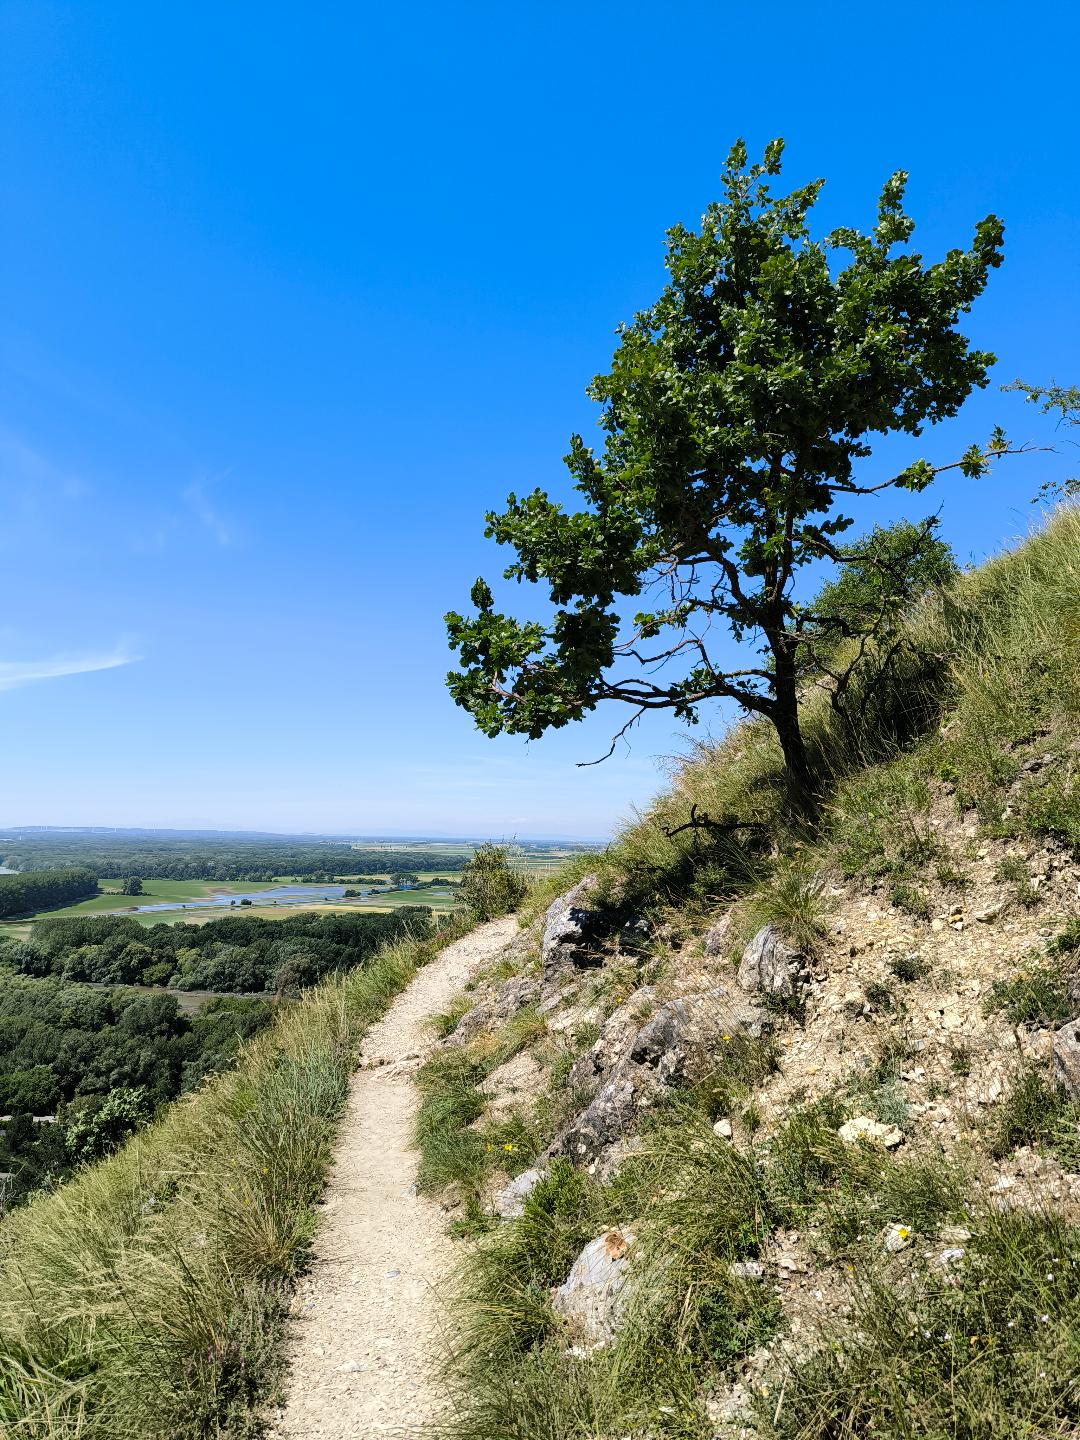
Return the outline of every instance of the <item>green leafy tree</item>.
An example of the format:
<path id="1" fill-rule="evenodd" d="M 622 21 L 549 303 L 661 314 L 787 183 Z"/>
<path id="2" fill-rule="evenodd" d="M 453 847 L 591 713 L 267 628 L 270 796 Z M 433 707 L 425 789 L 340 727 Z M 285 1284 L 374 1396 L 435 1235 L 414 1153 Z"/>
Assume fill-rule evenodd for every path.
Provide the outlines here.
<path id="1" fill-rule="evenodd" d="M 800 665 L 830 626 L 797 599 L 796 582 L 802 567 L 827 561 L 841 572 L 858 560 L 837 538 L 853 524 L 843 507 L 889 489 L 921 493 L 940 471 L 955 468 L 974 478 L 1010 449 L 1000 431 L 947 466 L 919 458 L 885 479 L 863 476 L 873 437 L 898 432 L 914 437 L 955 413 L 974 388 L 985 386 L 993 355 L 973 348 L 956 326 L 1001 261 L 1003 224 L 993 215 L 976 224 L 972 245 L 929 265 L 908 247 L 915 225 L 904 209 L 905 173 L 896 172 L 884 185 L 871 234 L 844 227 L 815 240 L 809 226 L 821 180 L 776 199 L 767 182 L 780 171 L 783 142 L 773 141 L 760 164 L 749 165 L 742 141 L 732 149 L 723 178 L 724 199 L 709 206 L 697 233 L 678 225 L 668 233 L 668 284 L 655 304 L 622 329 L 610 372 L 595 378 L 588 392 L 602 407 L 603 451 L 598 455 L 575 434 L 566 462 L 586 508 L 569 513 L 542 491 L 508 499 L 506 512 L 488 514 L 486 534 L 517 552 L 504 577 L 547 585 L 551 618 L 522 622 L 496 609 L 491 587 L 481 578 L 471 590 L 476 616 L 446 615 L 449 643 L 461 658 L 447 685 L 484 733 L 540 734 L 579 719 L 607 699 L 634 707 L 621 735 L 646 711 L 667 709 L 692 722 L 705 702 L 728 700 L 771 721 L 782 749 L 791 799 L 803 813 L 814 815 L 818 801 L 800 723 Z M 885 591 L 908 585 L 922 558 L 920 548 L 879 570 Z M 726 634 L 748 644 L 733 665 L 719 648 Z M 630 620 L 626 601 L 641 596 L 647 602 Z"/>
<path id="2" fill-rule="evenodd" d="M 515 910 L 528 891 L 528 881 L 526 877 L 509 866 L 506 848 L 487 843 L 478 847 L 463 871 L 461 886 L 461 897 L 473 918 L 481 922 L 502 916 Z"/>
<path id="3" fill-rule="evenodd" d="M 944 588 L 959 572 L 951 547 L 936 535 L 937 517 L 931 517 L 919 524 L 903 521 L 888 527 L 878 527 L 855 543 L 839 548 L 844 561 L 836 578 L 823 586 L 801 618 L 805 637 L 796 657 L 797 676 L 802 689 L 813 683 L 823 690 L 840 721 L 854 733 L 859 702 L 849 703 L 850 685 L 873 646 L 878 684 L 900 654 L 913 647 L 904 623 L 914 605 L 930 592 Z"/>
<path id="4" fill-rule="evenodd" d="M 140 896 L 144 894 L 143 883 L 141 878 L 137 876 L 131 876 L 124 881 L 121 893 L 125 896 Z"/>
<path id="5" fill-rule="evenodd" d="M 1044 414 L 1058 414 L 1059 424 L 1068 427 L 1080 427 L 1080 387 L 1051 385 L 1039 387 L 1017 380 L 1003 388 L 1008 391 L 1019 391 Z M 1080 494 L 1080 477 L 1073 476 L 1044 482 L 1033 501 L 1054 503 L 1077 498 Z"/>
<path id="6" fill-rule="evenodd" d="M 90 1162 L 112 1152 L 132 1134 L 146 1125 L 152 1117 L 154 1108 L 151 1097 L 145 1089 L 120 1086 L 114 1089 L 96 1106 L 89 1105 L 76 1111 L 65 1127 L 66 1148 L 73 1163 L 77 1164 Z"/>
<path id="7" fill-rule="evenodd" d="M 48 1064 L 39 1064 L 27 1069 L 17 1070 L 0 1076 L 0 1102 L 7 1111 L 32 1115 L 52 1114 L 60 1098 L 60 1092 L 55 1073 Z"/>

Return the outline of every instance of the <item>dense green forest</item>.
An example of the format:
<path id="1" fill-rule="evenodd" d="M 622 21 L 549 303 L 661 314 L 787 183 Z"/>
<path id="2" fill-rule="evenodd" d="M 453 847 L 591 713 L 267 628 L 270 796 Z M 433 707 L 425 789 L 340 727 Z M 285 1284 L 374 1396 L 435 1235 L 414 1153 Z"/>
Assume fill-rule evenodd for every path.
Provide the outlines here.
<path id="1" fill-rule="evenodd" d="M 389 914 L 302 912 L 280 921 L 231 915 L 206 924 L 145 927 L 125 916 L 61 917 L 39 921 L 30 940 L 0 939 L 0 1114 L 0 1174 L 0 1205 L 14 1203 L 39 1187 L 58 1184 L 78 1164 L 106 1153 L 153 1118 L 160 1106 L 195 1088 L 203 1077 L 230 1065 L 238 1044 L 262 1028 L 272 1012 L 271 995 L 291 995 L 332 972 L 343 972 L 364 964 L 384 943 L 406 936 L 425 937 L 433 930 L 432 912 L 424 907 L 405 907 Z M 244 993 L 213 998 L 193 1016 L 184 1015 L 172 993 L 109 988 L 136 985 Z"/>
<path id="2" fill-rule="evenodd" d="M 433 928 L 430 908 L 405 906 L 391 913 L 323 912 L 304 911 L 282 920 L 230 915 L 202 925 L 184 924 L 145 927 L 132 918 L 117 916 L 58 917 L 37 922 L 30 940 L 0 942 L 0 960 L 26 976 L 55 976 L 71 983 L 167 985 L 184 990 L 294 993 L 331 972 L 351 970 L 386 942 L 408 934 L 422 938 Z"/>
<path id="3" fill-rule="evenodd" d="M 224 836 L 217 838 L 34 831 L 0 839 L 0 866 L 19 871 L 61 869 L 82 865 L 100 876 L 139 876 L 144 879 L 188 879 L 269 881 L 279 876 L 316 876 L 323 880 L 359 872 L 382 874 L 393 871 L 460 870 L 468 860 L 468 854 L 450 849 L 392 849 L 375 845 L 358 849 L 347 843 L 316 842 L 299 838 Z"/>
<path id="4" fill-rule="evenodd" d="M 54 906 L 95 894 L 98 890 L 97 874 L 91 869 L 80 866 L 68 868 L 45 868 L 12 875 L 0 875 L 0 918 L 27 913 L 49 906 Z"/>
<path id="5" fill-rule="evenodd" d="M 1 1186 L 8 1205 L 40 1186 L 57 1184 L 76 1164 L 102 1156 L 151 1119 L 159 1107 L 231 1063 L 240 1042 L 256 1033 L 270 1020 L 272 1002 L 226 997 L 208 1002 L 194 1017 L 181 1013 L 175 996 L 68 984 L 59 979 L 32 979 L 0 970 L 0 1170 L 12 1178 Z"/>

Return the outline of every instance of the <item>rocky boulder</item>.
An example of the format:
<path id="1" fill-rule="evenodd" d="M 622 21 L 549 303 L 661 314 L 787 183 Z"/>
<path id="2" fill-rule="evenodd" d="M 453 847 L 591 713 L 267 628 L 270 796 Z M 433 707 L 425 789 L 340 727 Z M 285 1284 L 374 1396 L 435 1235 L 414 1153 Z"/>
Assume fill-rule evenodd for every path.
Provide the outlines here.
<path id="1" fill-rule="evenodd" d="M 630 1027 L 636 1013 L 639 1018 L 643 1001 L 652 991 L 640 991 L 613 1014 L 595 1046 L 575 1064 L 570 1080 L 594 1098 L 550 1145 L 546 1156 L 566 1155 L 576 1164 L 594 1165 L 612 1145 L 624 1138 L 638 1114 L 655 1103 L 666 1087 L 680 1083 L 698 1063 L 704 1062 L 735 1034 L 760 1036 L 770 1021 L 745 998 L 731 996 L 725 986 L 716 987 L 665 1002 L 635 1028 Z"/>
<path id="2" fill-rule="evenodd" d="M 904 1135 L 896 1125 L 888 1125 L 865 1116 L 858 1116 L 842 1124 L 837 1131 L 839 1138 L 847 1145 L 863 1144 L 891 1149 L 903 1144 Z"/>
<path id="3" fill-rule="evenodd" d="M 569 1091 L 586 1096 L 594 1094 L 606 1076 L 610 1075 L 626 1057 L 639 1030 L 655 1006 L 655 989 L 648 985 L 636 991 L 607 1018 L 595 1043 L 575 1061 L 568 1078 Z"/>
<path id="4" fill-rule="evenodd" d="M 609 1147 L 624 1137 L 636 1116 L 656 1102 L 664 1086 L 653 1071 L 626 1059 L 603 1084 L 591 1102 L 556 1138 L 545 1153 L 545 1160 L 564 1154 L 576 1165 L 593 1165 Z"/>
<path id="5" fill-rule="evenodd" d="M 1073 1100 L 1080 1100 L 1080 1019 L 1074 1019 L 1055 1032 L 1053 1039 L 1053 1063 L 1055 1077 Z"/>
<path id="6" fill-rule="evenodd" d="M 493 1205 L 496 1214 L 505 1219 L 518 1218 L 524 1214 L 525 1201 L 544 1177 L 546 1172 L 539 1168 L 530 1168 L 513 1179 L 494 1196 Z"/>
<path id="7" fill-rule="evenodd" d="M 527 975 L 508 978 L 495 993 L 477 1004 L 462 1017 L 453 1031 L 443 1042 L 445 1047 L 453 1049 L 466 1045 L 479 1034 L 502 1025 L 527 1006 L 536 1002 L 540 992 L 539 981 Z"/>
<path id="8" fill-rule="evenodd" d="M 529 976 L 514 976 L 504 982 L 494 997 L 494 1017 L 496 1021 L 506 1021 L 528 1006 L 534 1004 L 538 1000 L 540 991 L 539 980 Z"/>
<path id="9" fill-rule="evenodd" d="M 746 992 L 759 992 L 783 998 L 792 998 L 797 994 L 804 965 L 804 957 L 784 941 L 775 927 L 770 924 L 762 928 L 747 945 L 741 958 L 737 974 L 737 983 Z"/>
<path id="10" fill-rule="evenodd" d="M 608 928 L 608 918 L 603 911 L 586 903 L 597 887 L 596 877 L 586 876 L 582 881 L 554 901 L 545 914 L 541 943 L 542 985 L 545 993 L 579 970 L 598 966 L 602 960 L 598 943 Z"/>
<path id="11" fill-rule="evenodd" d="M 730 914 L 726 914 L 710 926 L 703 939 L 703 952 L 706 957 L 715 958 L 722 956 L 727 951 L 731 920 Z"/>
<path id="12" fill-rule="evenodd" d="M 666 1001 L 640 1028 L 631 1046 L 631 1059 L 638 1064 L 651 1068 L 664 1084 L 676 1084 L 685 1077 L 695 1057 L 701 1058 L 716 1050 L 736 1033 L 760 1036 L 767 1023 L 761 1012 L 740 998 L 732 998 L 725 986 L 717 986 L 708 990 Z"/>
<path id="13" fill-rule="evenodd" d="M 630 1273 L 630 1252 L 635 1240 L 633 1232 L 626 1228 L 615 1228 L 598 1237 L 584 1247 L 565 1282 L 552 1292 L 552 1308 L 569 1322 L 587 1348 L 596 1349 L 610 1345 L 614 1340 L 629 1297 L 627 1283 Z"/>

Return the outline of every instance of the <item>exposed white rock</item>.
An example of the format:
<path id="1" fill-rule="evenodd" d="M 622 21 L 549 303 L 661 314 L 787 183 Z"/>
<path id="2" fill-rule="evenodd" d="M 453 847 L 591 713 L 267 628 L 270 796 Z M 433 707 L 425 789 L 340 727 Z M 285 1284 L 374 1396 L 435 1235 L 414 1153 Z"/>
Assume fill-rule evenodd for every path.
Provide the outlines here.
<path id="1" fill-rule="evenodd" d="M 1072 1099 L 1080 1099 L 1080 1019 L 1075 1019 L 1063 1026 L 1055 1033 L 1053 1043 L 1054 1075 Z"/>
<path id="2" fill-rule="evenodd" d="M 946 1269 L 958 1264 L 964 1257 L 966 1252 L 963 1246 L 951 1246 L 942 1250 L 935 1255 L 932 1262 L 936 1267 Z"/>
<path id="3" fill-rule="evenodd" d="M 596 878 L 590 875 L 586 877 L 550 905 L 545 915 L 541 943 L 542 982 L 545 993 L 558 977 L 579 968 L 597 964 L 596 942 L 603 928 L 603 915 L 587 903 L 596 887 Z"/>
<path id="4" fill-rule="evenodd" d="M 746 1261 L 735 1262 L 730 1265 L 729 1272 L 734 1278 L 740 1279 L 761 1280 L 764 1275 L 764 1266 L 760 1261 L 750 1260 Z"/>
<path id="5" fill-rule="evenodd" d="M 972 1238 L 971 1231 L 964 1226 L 943 1226 L 938 1234 L 938 1239 L 949 1246 L 959 1246 L 966 1245 Z"/>
<path id="6" fill-rule="evenodd" d="M 845 1144 L 865 1143 L 889 1148 L 893 1148 L 903 1143 L 904 1136 L 898 1127 L 887 1125 L 865 1116 L 858 1116 L 841 1125 L 837 1133 Z"/>
<path id="7" fill-rule="evenodd" d="M 913 1233 L 909 1226 L 897 1223 L 889 1227 L 883 1236 L 883 1243 L 885 1250 L 891 1253 L 897 1253 L 909 1247 L 912 1243 Z"/>
<path id="8" fill-rule="evenodd" d="M 494 1196 L 493 1207 L 496 1213 L 503 1219 L 517 1218 L 524 1214 L 525 1201 L 544 1177 L 545 1172 L 538 1168 L 530 1168 L 516 1177 Z"/>
<path id="9" fill-rule="evenodd" d="M 704 936 L 703 945 L 703 952 L 706 956 L 713 957 L 721 955 L 727 947 L 727 940 L 731 925 L 731 914 L 727 913 L 711 925 Z"/>
<path id="10" fill-rule="evenodd" d="M 741 988 L 750 992 L 759 991 L 785 997 L 795 996 L 802 959 L 798 951 L 785 943 L 774 926 L 766 925 L 751 940 L 744 951 L 737 971 L 737 981 Z"/>
<path id="11" fill-rule="evenodd" d="M 565 1282 L 553 1291 L 552 1308 L 574 1325 L 588 1348 L 600 1348 L 613 1342 L 625 1308 L 630 1265 L 629 1254 L 635 1239 L 634 1233 L 625 1228 L 615 1228 L 589 1242 L 576 1260 Z"/>

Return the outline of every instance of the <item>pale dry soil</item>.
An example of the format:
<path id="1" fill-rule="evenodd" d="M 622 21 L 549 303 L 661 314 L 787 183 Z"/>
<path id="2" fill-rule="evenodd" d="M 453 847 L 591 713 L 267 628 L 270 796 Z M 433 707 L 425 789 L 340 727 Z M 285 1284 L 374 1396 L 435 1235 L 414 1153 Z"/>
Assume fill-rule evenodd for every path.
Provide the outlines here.
<path id="1" fill-rule="evenodd" d="M 442 1412 L 448 1400 L 437 1376 L 447 1325 L 444 1292 L 455 1257 L 440 1204 L 416 1194 L 417 1155 L 412 1146 L 412 1124 L 418 1097 L 411 1075 L 434 1043 L 428 1017 L 446 1009 L 468 981 L 506 947 L 518 929 L 513 916 L 484 925 L 447 948 L 422 970 L 365 1039 L 361 1067 L 353 1078 L 316 1241 L 313 1262 L 293 1301 L 285 1400 L 271 1427 L 280 1440 L 363 1440 L 367 1437 L 416 1437 Z"/>

